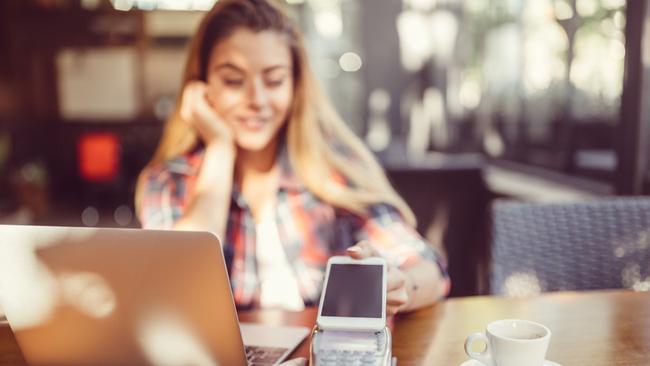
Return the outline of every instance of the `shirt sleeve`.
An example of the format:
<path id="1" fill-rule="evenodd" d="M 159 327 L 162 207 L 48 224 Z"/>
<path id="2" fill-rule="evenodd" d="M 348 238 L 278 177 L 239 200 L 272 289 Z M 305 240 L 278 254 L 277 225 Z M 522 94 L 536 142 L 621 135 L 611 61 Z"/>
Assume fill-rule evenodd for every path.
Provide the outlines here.
<path id="1" fill-rule="evenodd" d="M 367 216 L 363 217 L 355 216 L 354 237 L 356 241 L 366 240 L 390 263 L 403 269 L 412 266 L 422 260 L 431 261 L 437 265 L 445 282 L 446 294 L 450 286 L 446 261 L 443 255 L 423 238 L 415 229 L 405 222 L 398 210 L 389 205 L 379 204 L 371 207 Z"/>
<path id="2" fill-rule="evenodd" d="M 148 229 L 171 229 L 174 223 L 181 218 L 183 212 L 182 197 L 179 193 L 179 184 L 178 180 L 180 178 L 161 167 L 148 168 L 143 172 L 145 179 L 143 193 L 139 215 L 139 219 L 143 228 Z"/>

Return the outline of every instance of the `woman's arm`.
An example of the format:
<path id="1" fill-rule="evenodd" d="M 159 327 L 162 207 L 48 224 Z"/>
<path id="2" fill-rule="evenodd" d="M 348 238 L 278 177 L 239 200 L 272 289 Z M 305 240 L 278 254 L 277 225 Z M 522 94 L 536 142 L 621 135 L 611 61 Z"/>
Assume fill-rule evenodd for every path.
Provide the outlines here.
<path id="1" fill-rule="evenodd" d="M 144 228 L 192 230 L 203 230 L 210 231 L 221 237 L 225 235 L 231 196 L 236 151 L 231 130 L 219 117 L 210 106 L 206 94 L 205 82 L 191 82 L 184 88 L 180 115 L 187 124 L 187 128 L 195 130 L 205 145 L 202 161 L 192 191 L 187 191 L 187 176 L 172 173 L 163 165 L 149 168 L 143 173 L 144 185 L 140 213 L 140 220 Z"/>
<path id="2" fill-rule="evenodd" d="M 430 305 L 445 297 L 449 291 L 450 283 L 446 271 L 445 261 L 441 254 L 404 221 L 398 211 L 389 205 L 380 204 L 369 208 L 367 216 L 352 216 L 355 229 L 353 234 L 358 243 L 348 249 L 348 254 L 355 258 L 364 258 L 370 256 L 381 256 L 387 259 L 389 265 L 387 287 L 387 314 L 393 314 L 403 311 L 409 311 Z"/>
<path id="3" fill-rule="evenodd" d="M 448 290 L 448 281 L 442 274 L 438 265 L 435 263 L 425 259 L 421 259 L 406 268 L 402 269 L 389 263 L 387 277 L 387 311 L 388 315 L 393 315 L 399 312 L 410 311 L 431 305 L 446 295 Z M 379 252 L 366 241 L 362 241 L 353 246 L 348 249 L 348 255 L 354 258 L 359 259 L 375 256 L 381 256 Z"/>
<path id="4" fill-rule="evenodd" d="M 235 155 L 234 147 L 220 144 L 215 144 L 206 146 L 202 163 L 194 190 L 190 202 L 181 218 L 173 225 L 173 229 L 186 230 L 203 230 L 212 232 L 221 238 L 225 235 L 231 197 Z"/>
<path id="5" fill-rule="evenodd" d="M 182 166 L 191 163 L 196 172 L 194 177 L 184 172 L 180 172 L 165 164 L 160 164 L 147 168 L 141 175 L 143 180 L 142 195 L 138 216 L 143 228 L 151 229 L 203 230 L 212 232 L 222 238 L 225 234 L 231 197 L 234 160 L 234 151 L 222 145 L 210 144 L 203 149 L 201 161 L 201 166 L 194 165 L 196 161 L 194 157 L 179 159 Z"/>
<path id="6" fill-rule="evenodd" d="M 190 202 L 183 215 L 174 225 L 173 229 L 188 230 L 203 230 L 210 231 L 223 238 L 226 232 L 227 222 L 231 198 L 233 177 L 236 152 L 233 134 L 230 129 L 213 110 L 208 101 L 206 83 L 195 81 L 190 83 L 184 88 L 181 108 L 180 112 L 183 119 L 188 122 L 188 128 L 194 128 L 204 142 L 206 146 L 202 163 L 194 190 Z"/>

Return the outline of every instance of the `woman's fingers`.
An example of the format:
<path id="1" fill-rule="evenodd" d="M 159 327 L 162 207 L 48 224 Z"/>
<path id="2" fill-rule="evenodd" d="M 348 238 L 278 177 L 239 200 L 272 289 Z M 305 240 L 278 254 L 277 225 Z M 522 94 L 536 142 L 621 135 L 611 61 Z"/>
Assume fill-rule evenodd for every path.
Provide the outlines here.
<path id="1" fill-rule="evenodd" d="M 406 288 L 406 277 L 402 271 L 398 268 L 390 267 L 388 272 L 387 287 L 387 297 L 386 301 L 387 305 L 387 315 L 394 315 L 406 306 L 409 300 L 409 295 Z"/>
<path id="2" fill-rule="evenodd" d="M 387 293 L 386 310 L 386 314 L 389 316 L 397 314 L 400 311 L 408 304 L 408 295 L 404 287 L 399 290 L 393 291 Z"/>
<path id="3" fill-rule="evenodd" d="M 391 268 L 388 273 L 387 284 L 387 304 L 400 306 L 405 304 L 408 300 L 408 294 L 406 290 L 406 278 L 402 271 L 397 268 Z"/>
<path id="4" fill-rule="evenodd" d="M 181 116 L 186 122 L 191 123 L 194 117 L 195 107 L 201 100 L 205 94 L 206 87 L 204 83 L 199 81 L 192 81 L 187 84 L 183 90 L 183 94 L 181 102 L 181 107 L 180 112 Z"/>
<path id="5" fill-rule="evenodd" d="M 366 241 L 360 241 L 353 246 L 348 248 L 347 252 L 349 256 L 355 259 L 361 259 L 380 256 L 380 254 Z"/>
<path id="6" fill-rule="evenodd" d="M 229 144 L 233 139 L 233 133 L 230 128 L 218 115 L 207 99 L 207 85 L 199 81 L 192 81 L 186 85 L 184 89 L 180 111 L 181 118 L 193 127 L 206 144 L 219 140 Z"/>
<path id="7" fill-rule="evenodd" d="M 192 115 L 192 111 L 191 102 L 193 92 L 189 85 L 184 88 L 182 97 L 181 101 L 180 116 L 184 121 L 189 123 L 191 119 Z"/>
<path id="8" fill-rule="evenodd" d="M 409 298 L 406 289 L 406 277 L 400 269 L 389 265 L 387 272 L 386 312 L 389 316 L 397 314 L 408 302 Z M 362 259 L 381 255 L 366 241 L 362 241 L 347 249 L 347 254 L 354 259 Z"/>
<path id="9" fill-rule="evenodd" d="M 387 305 L 401 306 L 402 305 L 406 304 L 408 300 L 408 295 L 404 289 L 399 289 L 401 290 L 398 290 L 387 293 Z"/>
<path id="10" fill-rule="evenodd" d="M 406 279 L 403 273 L 398 268 L 389 267 L 387 277 L 387 291 L 389 292 L 404 287 Z"/>
<path id="11" fill-rule="evenodd" d="M 298 358 L 290 360 L 283 362 L 285 363 L 280 364 L 280 366 L 303 366 L 307 365 L 307 361 L 306 358 Z"/>
<path id="12" fill-rule="evenodd" d="M 395 306 L 389 305 L 387 303 L 386 312 L 387 316 L 393 316 L 397 314 L 399 312 L 400 308 L 399 306 Z"/>

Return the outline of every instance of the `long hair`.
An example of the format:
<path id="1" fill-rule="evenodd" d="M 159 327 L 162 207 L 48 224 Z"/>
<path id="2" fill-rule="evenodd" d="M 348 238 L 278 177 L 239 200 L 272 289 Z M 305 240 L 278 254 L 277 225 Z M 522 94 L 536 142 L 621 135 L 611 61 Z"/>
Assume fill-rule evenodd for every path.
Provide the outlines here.
<path id="1" fill-rule="evenodd" d="M 303 40 L 293 23 L 283 9 L 271 0 L 223 0 L 216 3 L 203 19 L 192 40 L 182 83 L 183 87 L 193 80 L 206 81 L 208 62 L 211 51 L 217 43 L 227 37 L 237 28 L 246 28 L 256 32 L 274 31 L 286 36 L 293 63 L 294 96 L 285 131 L 290 162 L 299 178 L 312 193 L 325 202 L 357 214 L 364 214 L 370 205 L 382 203 L 395 207 L 408 223 L 415 225 L 415 218 L 411 210 L 393 189 L 381 167 L 361 140 L 354 134 L 340 117 L 320 88 L 309 67 Z M 166 123 L 161 140 L 153 157 L 148 166 L 152 166 L 185 153 L 194 148 L 199 141 L 198 135 L 180 116 L 181 95 L 179 94 L 174 112 Z M 140 209 L 143 194 L 142 190 L 145 177 L 141 172 L 136 189 L 136 208 Z M 344 179 L 332 179 L 339 176 Z"/>

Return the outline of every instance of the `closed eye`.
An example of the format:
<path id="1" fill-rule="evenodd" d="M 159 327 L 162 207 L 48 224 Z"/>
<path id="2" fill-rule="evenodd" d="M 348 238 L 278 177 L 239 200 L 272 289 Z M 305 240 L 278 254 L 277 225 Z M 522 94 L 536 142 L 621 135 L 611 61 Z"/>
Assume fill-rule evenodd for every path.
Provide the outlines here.
<path id="1" fill-rule="evenodd" d="M 282 85 L 284 83 L 285 79 L 283 77 L 282 79 L 278 79 L 268 80 L 266 82 L 267 86 L 272 87 L 278 87 Z"/>
<path id="2" fill-rule="evenodd" d="M 223 79 L 225 85 L 232 87 L 239 87 L 243 85 L 244 83 L 243 79 Z"/>

